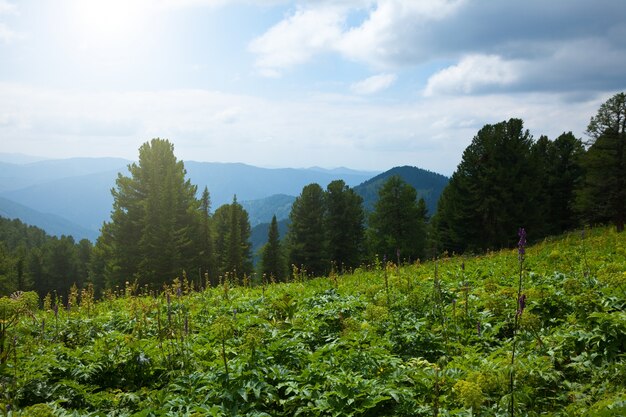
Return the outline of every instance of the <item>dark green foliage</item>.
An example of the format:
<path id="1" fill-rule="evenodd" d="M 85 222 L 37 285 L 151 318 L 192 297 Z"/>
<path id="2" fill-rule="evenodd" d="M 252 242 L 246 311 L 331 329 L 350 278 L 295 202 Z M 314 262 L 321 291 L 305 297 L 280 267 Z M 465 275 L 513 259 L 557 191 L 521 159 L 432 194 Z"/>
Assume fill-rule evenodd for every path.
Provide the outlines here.
<path id="1" fill-rule="evenodd" d="M 165 282 L 177 276 L 181 276 L 185 269 L 194 270 L 195 249 L 193 242 L 199 204 L 195 197 L 197 188 L 184 178 L 186 173 L 183 162 L 176 159 L 173 152 L 173 146 L 168 140 L 154 139 L 139 148 L 139 162 L 128 165 L 130 177 L 119 174 L 116 183 L 116 188 L 112 190 L 114 200 L 111 222 L 105 225 L 102 232 L 103 238 L 98 242 L 108 247 L 109 261 L 106 271 L 109 284 L 119 284 L 136 279 L 140 285 L 146 284 L 159 287 Z"/>
<path id="2" fill-rule="evenodd" d="M 55 291 L 64 297 L 72 284 L 82 285 L 88 278 L 89 273 L 88 269 L 92 250 L 92 245 L 88 240 L 83 240 L 76 244 L 72 237 L 63 236 L 59 238 L 49 236 L 42 230 L 32 226 L 28 226 L 17 220 L 11 220 L 0 218 L 0 295 L 7 295 L 16 291 L 36 290 L 42 297 L 49 292 Z"/>
<path id="3" fill-rule="evenodd" d="M 574 205 L 575 191 L 582 181 L 583 176 L 582 159 L 585 153 L 582 141 L 574 137 L 572 132 L 562 134 L 552 142 L 542 135 L 532 147 L 532 155 L 535 160 L 538 180 L 536 185 L 539 190 L 535 202 L 537 206 L 541 208 L 541 215 L 537 217 L 536 223 L 533 227 L 534 234 L 538 236 L 555 235 L 574 228 L 578 225 L 578 218 Z"/>
<path id="4" fill-rule="evenodd" d="M 237 201 L 234 196 L 233 203 L 221 206 L 217 209 L 213 217 L 214 230 L 215 236 L 215 250 L 218 257 L 218 275 L 231 274 L 241 280 L 244 275 L 250 275 L 252 272 L 252 265 L 250 235 L 251 231 L 247 213 Z"/>
<path id="5" fill-rule="evenodd" d="M 261 269 L 261 273 L 267 281 L 271 281 L 275 280 L 280 282 L 285 280 L 287 276 L 287 272 L 286 263 L 280 239 L 278 224 L 275 216 L 273 216 L 268 233 L 266 245 L 262 248 Z"/>
<path id="6" fill-rule="evenodd" d="M 215 254 L 212 229 L 211 207 L 210 194 L 206 186 L 200 199 L 199 218 L 199 226 L 197 230 L 198 258 L 198 264 L 202 275 L 207 274 L 211 277 L 215 277 L 217 274 L 216 258 Z"/>
<path id="7" fill-rule="evenodd" d="M 362 198 L 351 189 L 341 180 L 335 180 L 328 185 L 325 195 L 325 204 L 326 210 L 324 222 L 326 233 L 328 253 L 329 260 L 341 271 L 358 267 L 363 257 L 365 236 L 364 223 L 364 213 L 362 205 Z"/>
<path id="8" fill-rule="evenodd" d="M 416 190 L 397 176 L 388 179 L 379 191 L 379 198 L 375 206 L 374 212 L 370 215 L 368 235 L 372 253 L 381 257 L 386 256 L 388 260 L 413 261 L 419 258 L 423 258 L 425 254 L 426 233 L 425 204 L 418 205 Z"/>
<path id="9" fill-rule="evenodd" d="M 514 231 L 520 227 L 535 224 L 540 216 L 542 208 L 537 206 L 535 202 L 537 195 L 537 172 L 531 154 L 532 138 L 528 131 L 523 130 L 523 122 L 519 119 L 512 119 L 493 125 L 486 125 L 478 133 L 464 152 L 462 160 L 441 197 L 438 209 L 438 232 L 442 249 L 453 251 L 496 249 L 511 246 L 516 240 Z"/>
<path id="10" fill-rule="evenodd" d="M 289 264 L 305 270 L 310 276 L 321 276 L 331 268 L 328 259 L 324 224 L 325 212 L 325 197 L 324 192 L 318 184 L 309 184 L 303 188 L 302 193 L 297 198 L 293 204 L 290 216 L 291 222 L 289 228 L 288 240 L 289 250 Z"/>
<path id="11" fill-rule="evenodd" d="M 355 192 L 363 198 L 363 207 L 366 212 L 370 212 L 374 210 L 375 203 L 378 199 L 379 190 L 388 179 L 394 176 L 398 176 L 406 182 L 415 188 L 419 196 L 424 198 L 428 209 L 431 213 L 435 212 L 439 198 L 449 179 L 443 175 L 415 167 L 407 166 L 402 166 L 393 168 L 372 178 L 353 188 Z"/>
<path id="12" fill-rule="evenodd" d="M 626 217 L 626 92 L 617 94 L 602 104 L 596 116 L 592 117 L 587 129 L 587 134 L 592 138 L 588 141 L 589 148 L 582 162 L 586 172 L 585 180 L 578 196 L 577 203 L 586 220 L 592 223 L 606 222 L 610 221 L 614 223 L 618 231 L 623 231 Z"/>

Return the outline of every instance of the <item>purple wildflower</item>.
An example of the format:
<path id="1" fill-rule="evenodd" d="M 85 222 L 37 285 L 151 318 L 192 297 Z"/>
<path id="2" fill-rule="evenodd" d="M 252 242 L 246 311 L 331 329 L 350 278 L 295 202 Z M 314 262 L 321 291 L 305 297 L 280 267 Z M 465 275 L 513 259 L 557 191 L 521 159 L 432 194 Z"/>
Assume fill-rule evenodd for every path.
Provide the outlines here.
<path id="1" fill-rule="evenodd" d="M 477 333 L 480 338 L 481 335 L 481 323 L 479 322 L 477 322 Z"/>
<path id="2" fill-rule="evenodd" d="M 177 297 L 181 297 L 182 293 L 182 291 L 180 287 L 178 287 L 177 292 Z"/>
<path id="3" fill-rule="evenodd" d="M 58 316 L 58 304 L 55 304 L 53 308 L 54 314 L 55 314 L 55 318 L 59 317 Z"/>
<path id="4" fill-rule="evenodd" d="M 520 261 L 524 260 L 525 251 L 525 247 L 527 242 L 526 239 L 526 232 L 524 228 L 519 228 L 518 234 L 519 238 L 518 247 L 518 252 Z"/>
<path id="5" fill-rule="evenodd" d="M 517 315 L 520 316 L 521 316 L 525 308 L 526 300 L 526 296 L 527 295 L 523 294 L 519 297 L 518 302 L 518 306 Z"/>

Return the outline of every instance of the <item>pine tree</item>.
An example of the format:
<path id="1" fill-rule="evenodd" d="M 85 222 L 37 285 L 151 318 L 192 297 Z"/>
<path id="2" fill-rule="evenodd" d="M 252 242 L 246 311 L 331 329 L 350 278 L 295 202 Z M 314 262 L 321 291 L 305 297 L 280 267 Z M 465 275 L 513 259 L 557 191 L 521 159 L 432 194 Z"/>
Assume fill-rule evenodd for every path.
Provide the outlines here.
<path id="1" fill-rule="evenodd" d="M 216 232 L 216 242 L 215 246 L 218 257 L 219 273 L 222 275 L 227 273 L 235 276 L 239 279 L 243 279 L 244 274 L 249 276 L 252 272 L 251 249 L 250 237 L 251 231 L 248 214 L 238 202 L 235 195 L 231 204 L 224 205 L 217 209 L 214 215 L 214 221 Z"/>
<path id="2" fill-rule="evenodd" d="M 287 275 L 286 266 L 281 244 L 276 216 L 274 215 L 272 219 L 268 233 L 268 240 L 262 251 L 261 268 L 261 272 L 265 279 L 270 280 L 284 281 Z"/>
<path id="3" fill-rule="evenodd" d="M 380 257 L 386 256 L 389 260 L 398 258 L 402 261 L 412 261 L 425 256 L 425 236 L 424 209 L 419 209 L 416 190 L 410 185 L 405 182 L 398 176 L 393 176 L 386 181 L 379 191 L 379 198 L 375 206 L 375 210 L 370 216 L 368 234 L 371 251 Z"/>
<path id="4" fill-rule="evenodd" d="M 537 165 L 538 180 L 536 184 L 538 190 L 535 203 L 543 209 L 543 215 L 532 229 L 536 237 L 558 234 L 578 226 L 578 217 L 574 209 L 575 191 L 580 184 L 583 174 L 583 169 L 581 163 L 585 151 L 581 140 L 574 137 L 572 132 L 562 134 L 553 141 L 548 140 L 547 136 L 541 136 L 532 147 L 532 153 Z"/>
<path id="5" fill-rule="evenodd" d="M 587 133 L 590 137 L 587 153 L 583 159 L 583 165 L 586 171 L 585 180 L 577 199 L 578 207 L 588 222 L 613 222 L 618 232 L 623 232 L 626 215 L 626 94 L 622 92 L 615 95 L 601 105 L 596 115 L 592 117 L 587 129 Z"/>
<path id="6" fill-rule="evenodd" d="M 364 215 L 362 198 L 357 194 L 341 180 L 335 180 L 328 185 L 325 195 L 325 214 L 324 225 L 326 232 L 328 255 L 331 262 L 340 270 L 357 267 L 362 260 L 364 248 Z"/>
<path id="7" fill-rule="evenodd" d="M 306 271 L 309 275 L 320 276 L 329 271 L 324 223 L 325 211 L 324 192 L 318 184 L 313 183 L 305 186 L 300 194 L 293 203 L 290 215 L 290 223 L 288 236 L 289 248 L 289 263 Z"/>
<path id="8" fill-rule="evenodd" d="M 456 252 L 502 248 L 511 246 L 516 242 L 515 232 L 519 227 L 537 223 L 542 209 L 534 204 L 538 191 L 537 185 L 538 179 L 536 165 L 530 154 L 532 138 L 528 131 L 523 131 L 523 122 L 518 118 L 496 124 L 484 126 L 473 139 L 471 144 L 465 149 L 461 162 L 452 176 L 439 201 L 437 216 L 438 234 L 441 240 L 442 249 Z"/>
<path id="9" fill-rule="evenodd" d="M 200 200 L 199 217 L 199 224 L 197 240 L 198 244 L 198 265 L 200 265 L 200 274 L 203 278 L 207 273 L 210 279 L 217 275 L 217 269 L 215 263 L 215 256 L 211 220 L 211 204 L 210 195 L 207 187 L 205 186 Z"/>
<path id="10" fill-rule="evenodd" d="M 103 226 L 107 236 L 101 243 L 110 247 L 102 252 L 111 254 L 106 269 L 109 283 L 122 284 L 126 281 L 137 279 L 140 285 L 147 284 L 159 287 L 164 283 L 182 274 L 184 270 L 194 270 L 197 257 L 197 247 L 194 243 L 194 230 L 197 226 L 197 213 L 199 205 L 196 195 L 196 187 L 185 179 L 186 173 L 183 162 L 176 159 L 173 146 L 168 140 L 154 139 L 139 148 L 139 162 L 129 165 L 130 177 L 119 174 L 116 183 L 116 188 L 112 190 L 114 200 L 111 222 Z"/>

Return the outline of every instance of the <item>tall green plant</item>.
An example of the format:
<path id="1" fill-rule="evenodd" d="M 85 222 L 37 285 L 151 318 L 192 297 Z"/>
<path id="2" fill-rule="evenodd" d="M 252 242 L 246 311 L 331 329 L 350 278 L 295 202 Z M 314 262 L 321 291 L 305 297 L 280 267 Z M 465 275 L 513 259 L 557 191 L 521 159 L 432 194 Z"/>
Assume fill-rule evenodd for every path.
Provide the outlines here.
<path id="1" fill-rule="evenodd" d="M 526 296 L 522 293 L 523 287 L 523 269 L 525 256 L 526 238 L 526 232 L 524 228 L 520 228 L 518 232 L 519 239 L 518 246 L 519 277 L 518 281 L 517 298 L 517 305 L 514 317 L 513 337 L 511 359 L 510 380 L 510 384 L 509 388 L 510 392 L 510 411 L 511 417 L 514 417 L 515 411 L 515 359 L 517 343 L 517 335 L 519 328 L 519 321 L 525 308 L 526 300 Z"/>

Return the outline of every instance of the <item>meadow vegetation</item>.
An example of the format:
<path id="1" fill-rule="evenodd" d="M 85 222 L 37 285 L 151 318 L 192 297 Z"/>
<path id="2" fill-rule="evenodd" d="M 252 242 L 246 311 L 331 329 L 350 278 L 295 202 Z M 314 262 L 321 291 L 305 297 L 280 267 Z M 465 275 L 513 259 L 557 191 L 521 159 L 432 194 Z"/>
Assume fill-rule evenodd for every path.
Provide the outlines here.
<path id="1" fill-rule="evenodd" d="M 381 260 L 348 273 L 311 279 L 296 269 L 287 283 L 234 283 L 227 277 L 214 286 L 198 288 L 181 276 L 158 292 L 132 283 L 110 289 L 97 301 L 89 287 L 71 290 L 65 303 L 48 295 L 39 306 L 33 292 L 0 298 L 0 415 L 47 416 L 443 416 L 626 416 L 626 235 L 611 228 L 597 228 L 560 235 L 526 248 L 522 259 L 517 249 L 489 252 L 476 256 L 443 256 L 435 261 L 399 265 Z"/>

